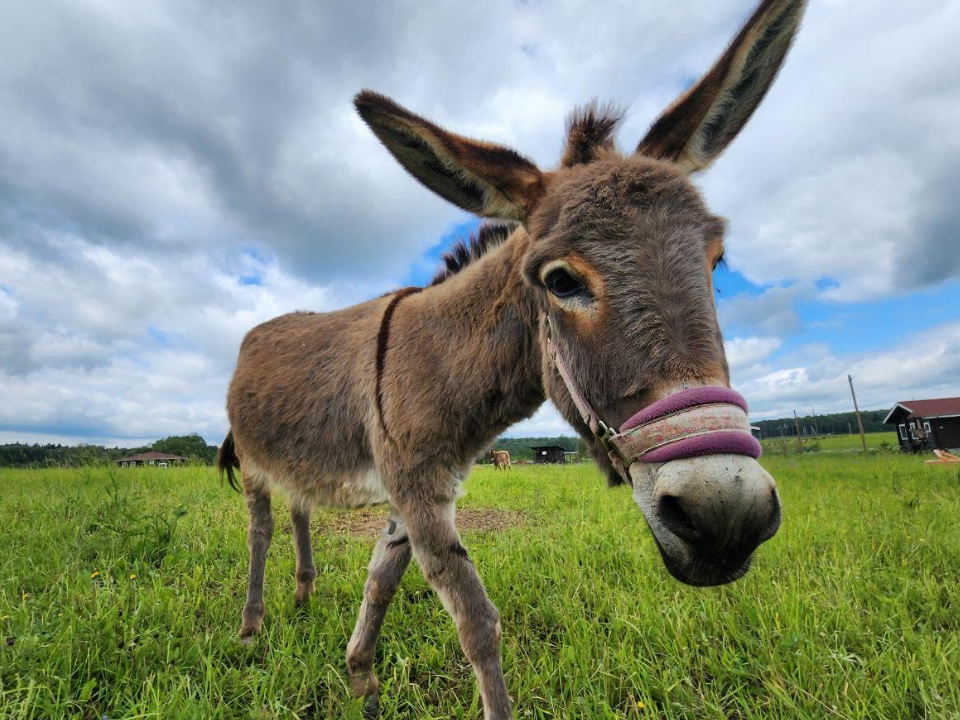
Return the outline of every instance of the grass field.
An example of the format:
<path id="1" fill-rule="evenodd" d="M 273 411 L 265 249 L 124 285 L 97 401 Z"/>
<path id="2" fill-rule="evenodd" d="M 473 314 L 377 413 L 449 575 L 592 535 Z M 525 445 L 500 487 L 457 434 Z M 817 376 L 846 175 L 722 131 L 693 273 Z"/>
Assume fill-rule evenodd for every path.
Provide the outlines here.
<path id="1" fill-rule="evenodd" d="M 753 572 L 735 585 L 712 589 L 688 589 L 668 577 L 627 488 L 607 490 L 593 466 L 529 467 L 498 475 L 488 467 L 475 470 L 462 505 L 473 529 L 464 540 L 501 614 L 507 680 L 519 718 L 960 718 L 960 473 L 907 457 L 810 454 L 764 458 L 781 487 L 786 519 L 779 535 L 759 551 Z M 265 633 L 253 647 L 242 647 L 236 636 L 245 581 L 245 513 L 240 498 L 221 487 L 209 468 L 120 470 L 83 470 L 0 471 L 0 718 L 360 718 L 360 707 L 348 698 L 343 656 L 360 601 L 375 520 L 370 512 L 314 518 L 318 592 L 308 609 L 295 610 L 291 538 L 282 501 L 274 503 L 278 521 L 267 572 Z M 383 718 L 480 718 L 479 696 L 450 621 L 418 570 L 412 567 L 388 616 L 378 656 Z"/>
<path id="2" fill-rule="evenodd" d="M 859 434 L 849 435 L 825 436 L 814 440 L 810 439 L 806 442 L 812 442 L 817 444 L 822 452 L 862 452 L 862 444 Z M 875 433 L 866 433 L 865 438 L 868 449 L 879 449 L 884 442 L 894 451 L 898 451 L 898 442 L 896 432 L 879 432 Z M 766 452 L 792 451 L 797 447 L 796 438 L 766 438 L 761 442 Z"/>

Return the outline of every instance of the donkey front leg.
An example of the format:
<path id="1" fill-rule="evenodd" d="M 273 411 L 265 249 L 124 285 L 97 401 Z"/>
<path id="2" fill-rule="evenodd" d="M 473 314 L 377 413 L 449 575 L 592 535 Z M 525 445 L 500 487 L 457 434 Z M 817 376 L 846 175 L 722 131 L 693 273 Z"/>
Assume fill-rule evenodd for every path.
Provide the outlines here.
<path id="1" fill-rule="evenodd" d="M 244 644 L 250 644 L 254 636 L 261 631 L 264 612 L 263 595 L 264 576 L 267 553 L 271 542 L 274 525 L 269 490 L 265 479 L 244 475 L 242 485 L 249 514 L 248 537 L 248 546 L 250 555 L 249 576 L 246 601 L 242 612 L 241 639 Z"/>
<path id="2" fill-rule="evenodd" d="M 501 633 L 498 611 L 487 596 L 484 587 L 457 534 L 454 522 L 455 503 L 451 500 L 438 504 L 407 505 L 401 508 L 408 526 L 414 554 L 426 578 L 436 591 L 455 622 L 462 648 L 472 665 L 478 681 L 483 703 L 485 720 L 503 720 L 512 718 L 511 705 L 502 671 L 500 655 Z"/>
<path id="3" fill-rule="evenodd" d="M 377 640 L 389 605 L 409 564 L 411 556 L 410 544 L 406 526 L 401 517 L 391 509 L 390 518 L 376 545 L 370 564 L 364 590 L 364 595 L 356 625 L 348 645 L 346 660 L 351 679 L 351 686 L 355 697 L 369 696 L 366 710 L 368 714 L 377 711 L 379 685 L 372 668 Z"/>
<path id="4" fill-rule="evenodd" d="M 314 562 L 310 528 L 310 518 L 311 514 L 309 508 L 293 503 L 290 508 L 290 515 L 293 533 L 296 559 L 296 578 L 297 582 L 296 603 L 298 607 L 303 605 L 314 592 L 314 581 L 317 573 Z"/>

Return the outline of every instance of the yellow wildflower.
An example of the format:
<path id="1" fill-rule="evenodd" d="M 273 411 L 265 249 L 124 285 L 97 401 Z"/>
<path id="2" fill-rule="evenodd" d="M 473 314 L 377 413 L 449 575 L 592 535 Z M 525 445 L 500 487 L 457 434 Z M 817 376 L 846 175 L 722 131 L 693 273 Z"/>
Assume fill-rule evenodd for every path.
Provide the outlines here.
<path id="1" fill-rule="evenodd" d="M 130 574 L 129 579 L 134 580 L 135 578 L 136 580 L 138 576 L 135 574 Z"/>
<path id="2" fill-rule="evenodd" d="M 638 709 L 642 709 L 646 706 L 645 705 L 644 703 L 640 701 L 636 701 L 636 705 Z"/>
<path id="3" fill-rule="evenodd" d="M 98 571 L 94 571 L 90 576 L 91 579 L 94 579 L 101 575 L 102 574 Z"/>

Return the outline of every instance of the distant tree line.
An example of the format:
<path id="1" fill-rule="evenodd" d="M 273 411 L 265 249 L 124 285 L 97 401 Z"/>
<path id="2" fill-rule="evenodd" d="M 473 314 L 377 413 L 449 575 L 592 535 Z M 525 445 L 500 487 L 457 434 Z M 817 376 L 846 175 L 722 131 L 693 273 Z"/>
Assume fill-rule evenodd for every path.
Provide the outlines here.
<path id="1" fill-rule="evenodd" d="M 846 412 L 823 415 L 810 415 L 798 416 L 802 435 L 838 435 L 859 432 L 855 412 Z M 792 437 L 796 435 L 796 425 L 793 417 L 771 420 L 764 420 L 751 423 L 761 428 L 764 438 L 783 437 Z M 862 411 L 861 415 L 865 432 L 890 432 L 893 428 L 882 423 L 889 411 L 887 410 Z"/>
<path id="2" fill-rule="evenodd" d="M 17 443 L 0 445 L 0 467 L 76 467 L 101 464 L 110 464 L 119 459 L 143 452 L 154 451 L 183 456 L 193 462 L 212 465 L 219 447 L 208 445 L 200 435 L 194 434 L 168 437 L 157 441 L 151 445 L 135 448 L 109 448 L 98 445 L 88 445 L 68 446 L 57 444 L 27 444 Z"/>

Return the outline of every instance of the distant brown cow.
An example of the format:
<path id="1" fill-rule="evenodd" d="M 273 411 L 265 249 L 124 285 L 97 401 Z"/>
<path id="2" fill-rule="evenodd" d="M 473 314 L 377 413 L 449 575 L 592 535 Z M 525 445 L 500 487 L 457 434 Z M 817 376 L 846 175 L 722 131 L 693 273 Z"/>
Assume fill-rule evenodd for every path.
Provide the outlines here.
<path id="1" fill-rule="evenodd" d="M 488 457 L 494 465 L 495 469 L 500 469 L 507 470 L 512 468 L 510 456 L 508 451 L 491 449 L 489 452 Z"/>

